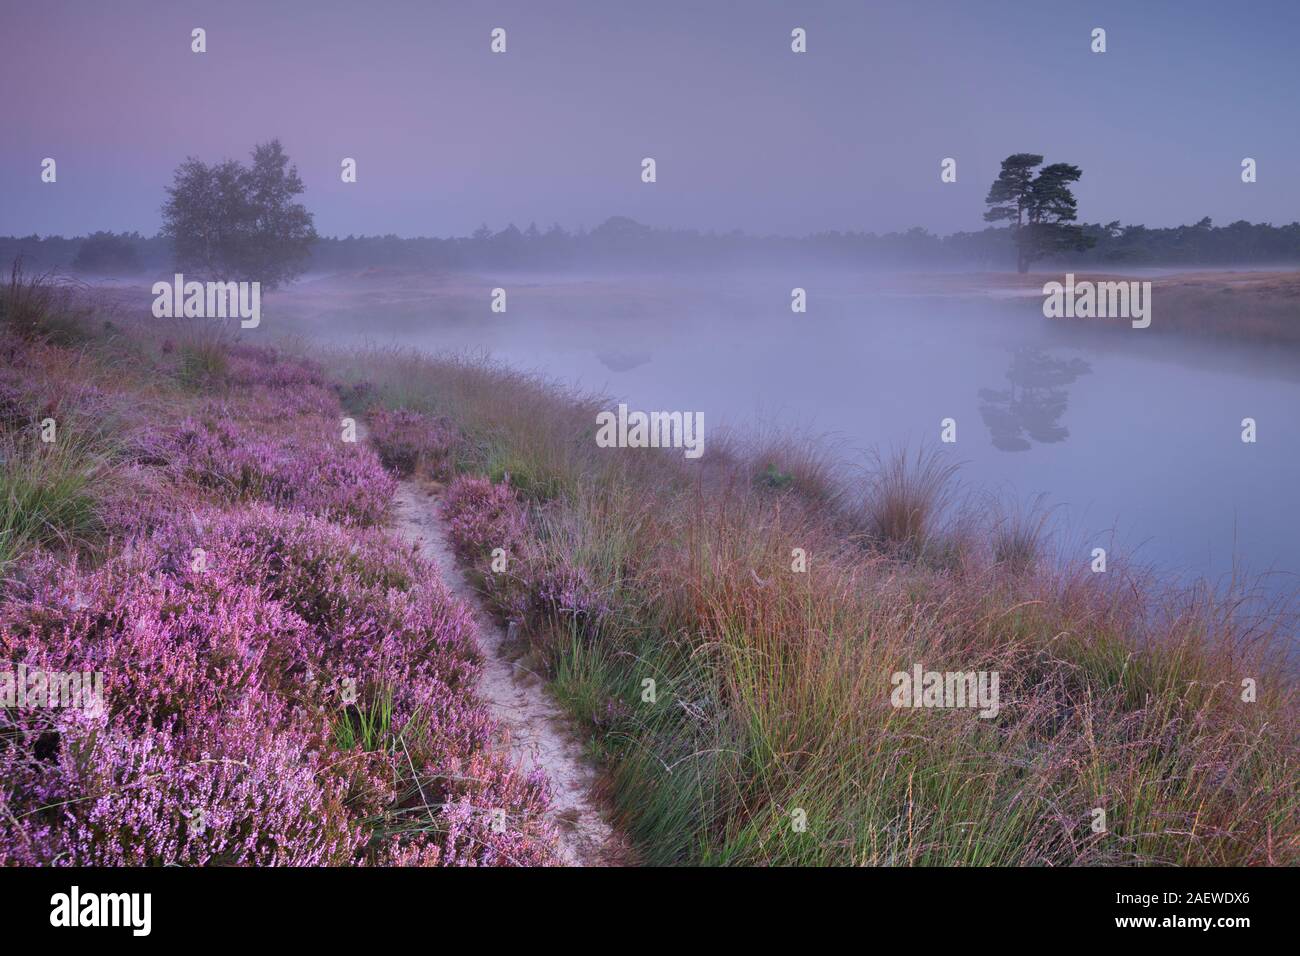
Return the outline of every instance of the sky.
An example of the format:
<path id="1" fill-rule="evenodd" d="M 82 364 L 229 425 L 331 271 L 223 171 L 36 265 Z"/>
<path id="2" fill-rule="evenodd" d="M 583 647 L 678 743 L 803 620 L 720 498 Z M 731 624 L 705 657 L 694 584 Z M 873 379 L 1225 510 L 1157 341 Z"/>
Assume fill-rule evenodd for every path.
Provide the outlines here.
<path id="1" fill-rule="evenodd" d="M 81 234 L 98 229 L 155 233 L 171 172 L 185 157 L 246 159 L 253 145 L 277 136 L 299 169 L 320 234 L 465 235 L 482 224 L 593 226 L 616 214 L 657 226 L 798 235 L 833 229 L 884 232 L 920 226 L 939 233 L 983 228 L 983 199 L 1003 157 L 1022 150 L 1083 167 L 1077 193 L 1081 220 L 1169 226 L 1201 219 L 1291 222 L 1300 218 L 1300 2 L 1010 0 L 783 2 L 771 0 L 475 0 L 267 0 L 73 2 L 0 0 L 0 78 L 7 93 L 0 129 L 0 234 Z M 1241 183 L 1242 158 L 1257 160 L 1258 182 Z M 940 162 L 957 159 L 957 182 L 940 182 Z M 490 31 L 505 28 L 507 52 L 492 54 Z M 807 31 L 807 53 L 791 52 L 791 30 Z M 194 27 L 206 30 L 207 53 L 190 52 Z M 656 159 L 657 183 L 640 181 L 644 157 Z M 357 161 L 357 183 L 340 181 L 345 156 Z M 45 157 L 57 161 L 57 183 L 40 181 Z M 1106 29 L 1106 53 L 1089 50 L 1095 27 Z"/>

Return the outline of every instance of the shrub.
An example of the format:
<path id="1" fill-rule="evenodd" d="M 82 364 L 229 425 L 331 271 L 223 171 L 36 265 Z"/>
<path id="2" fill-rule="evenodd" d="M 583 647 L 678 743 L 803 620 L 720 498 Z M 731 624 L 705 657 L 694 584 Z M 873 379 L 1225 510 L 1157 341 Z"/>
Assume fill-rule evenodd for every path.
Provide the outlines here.
<path id="1" fill-rule="evenodd" d="M 463 558 L 473 561 L 495 548 L 502 548 L 508 553 L 517 552 L 524 535 L 525 517 L 523 508 L 512 488 L 506 483 L 494 483 L 486 479 L 469 476 L 459 476 L 449 486 L 442 502 L 442 514 L 447 522 L 448 534 L 454 549 Z"/>
<path id="2" fill-rule="evenodd" d="M 932 539 L 938 519 L 948 503 L 952 480 L 958 469 L 957 464 L 946 461 L 938 450 L 924 451 L 919 449 L 910 459 L 905 447 L 885 456 L 875 453 L 867 480 L 867 488 L 863 508 L 868 530 L 878 541 L 905 554 L 920 555 Z"/>
<path id="3" fill-rule="evenodd" d="M 305 359 L 287 356 L 274 349 L 235 344 L 228 346 L 225 350 L 228 363 L 227 377 L 230 384 L 243 387 L 258 386 L 272 389 L 295 390 L 312 389 L 325 390 L 326 380 L 319 366 Z"/>
<path id="4" fill-rule="evenodd" d="M 233 514 L 206 512 L 193 522 L 171 526 L 89 575 L 42 557 L 14 587 L 0 617 L 0 650 L 6 660 L 45 670 L 101 673 L 105 690 L 103 710 L 2 710 L 0 721 L 0 863 L 157 864 L 332 864 L 357 862 L 538 863 L 552 859 L 553 834 L 542 818 L 548 796 L 540 776 L 520 777 L 503 758 L 485 752 L 493 732 L 488 712 L 472 693 L 477 666 L 468 611 L 449 597 L 432 567 L 401 552 L 383 531 L 348 531 L 320 519 L 254 506 Z M 372 728 L 365 740 L 338 733 L 339 724 L 359 720 Z M 508 814 L 503 833 L 492 828 L 494 807 Z"/>
<path id="5" fill-rule="evenodd" d="M 454 429 L 444 420 L 431 418 L 411 409 L 391 410 L 377 407 L 369 415 L 370 437 L 384 465 L 400 476 L 410 475 L 418 469 L 425 470 L 439 478 L 450 478 L 450 456 L 456 437 Z"/>
<path id="6" fill-rule="evenodd" d="M 20 258 L 14 260 L 8 282 L 0 285 L 0 328 L 6 329 L 20 339 L 47 341 L 63 345 L 76 344 L 87 337 L 85 325 L 86 309 L 75 304 L 71 289 L 56 282 L 54 276 L 48 273 L 29 277 L 24 274 Z"/>
<path id="7" fill-rule="evenodd" d="M 237 422 L 233 409 L 216 404 L 203 419 L 188 418 L 181 422 L 160 450 L 176 476 L 213 491 L 230 501 L 260 501 L 295 508 L 347 524 L 374 525 L 385 517 L 395 486 L 372 451 L 359 444 L 348 444 L 330 435 L 310 435 L 310 424 L 300 426 L 307 434 L 264 436 Z"/>

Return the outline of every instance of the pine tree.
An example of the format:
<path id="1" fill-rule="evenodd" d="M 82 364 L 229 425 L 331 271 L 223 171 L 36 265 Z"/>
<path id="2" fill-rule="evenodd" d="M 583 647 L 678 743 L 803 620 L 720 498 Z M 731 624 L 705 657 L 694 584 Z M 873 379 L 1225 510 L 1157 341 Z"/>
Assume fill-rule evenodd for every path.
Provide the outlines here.
<path id="1" fill-rule="evenodd" d="M 991 208 L 983 214 L 986 222 L 1008 221 L 1017 250 L 1017 272 L 1025 273 L 1033 261 L 1062 250 L 1085 250 L 1095 244 L 1095 239 L 1086 236 L 1080 226 L 1071 225 L 1077 218 L 1077 203 L 1069 186 L 1081 178 L 1080 167 L 1064 163 L 1048 165 L 1035 174 L 1034 170 L 1043 163 L 1044 156 L 1018 152 L 1005 159 L 985 201 Z"/>

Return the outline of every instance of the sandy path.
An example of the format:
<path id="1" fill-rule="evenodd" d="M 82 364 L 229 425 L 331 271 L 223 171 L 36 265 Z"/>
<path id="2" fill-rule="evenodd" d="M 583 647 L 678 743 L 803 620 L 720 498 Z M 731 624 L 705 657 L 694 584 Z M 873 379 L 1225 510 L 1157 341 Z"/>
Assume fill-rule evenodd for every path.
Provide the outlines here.
<path id="1" fill-rule="evenodd" d="M 394 529 L 405 539 L 413 543 L 424 557 L 435 562 L 448 589 L 471 608 L 476 622 L 478 644 L 486 660 L 478 690 L 491 709 L 501 731 L 500 747 L 507 750 L 525 772 L 539 766 L 550 780 L 553 792 L 550 815 L 560 835 L 559 848 L 564 864 L 580 866 L 620 865 L 629 859 L 624 841 L 605 821 L 592 793 L 595 775 L 567 718 L 547 693 L 541 678 L 511 657 L 505 630 L 495 622 L 458 566 L 437 512 L 438 501 L 432 492 L 411 479 L 402 481 L 394 502 Z"/>

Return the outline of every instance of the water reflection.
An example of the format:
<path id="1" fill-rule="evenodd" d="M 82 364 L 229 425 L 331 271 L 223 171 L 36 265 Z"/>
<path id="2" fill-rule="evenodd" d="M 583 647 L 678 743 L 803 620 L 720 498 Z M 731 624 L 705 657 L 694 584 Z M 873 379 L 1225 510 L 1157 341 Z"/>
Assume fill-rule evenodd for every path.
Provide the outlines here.
<path id="1" fill-rule="evenodd" d="M 980 413 L 989 431 L 993 446 L 1004 451 L 1023 451 L 1031 448 L 1033 442 L 1050 443 L 1064 441 L 1070 433 L 1060 421 L 1068 406 L 1068 391 L 1064 388 L 1091 371 L 1090 364 L 1078 358 L 1066 360 L 1054 358 L 1042 349 L 1023 347 L 1014 351 L 1006 376 L 1011 385 L 1009 389 L 979 389 Z"/>
<path id="2" fill-rule="evenodd" d="M 629 351 L 608 350 L 597 353 L 597 357 L 604 366 L 612 371 L 619 372 L 625 372 L 645 364 L 650 361 L 651 357 L 650 353 L 642 351 Z"/>

